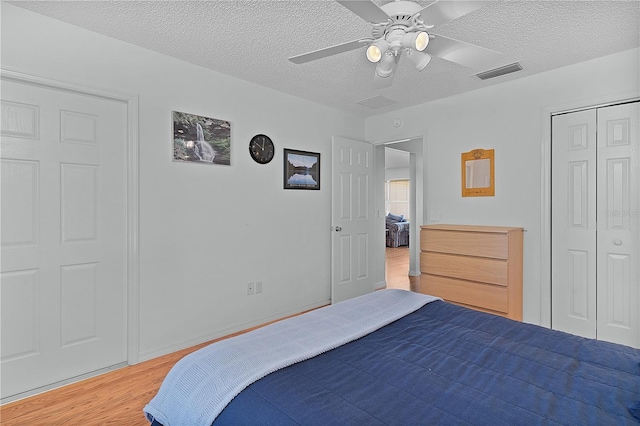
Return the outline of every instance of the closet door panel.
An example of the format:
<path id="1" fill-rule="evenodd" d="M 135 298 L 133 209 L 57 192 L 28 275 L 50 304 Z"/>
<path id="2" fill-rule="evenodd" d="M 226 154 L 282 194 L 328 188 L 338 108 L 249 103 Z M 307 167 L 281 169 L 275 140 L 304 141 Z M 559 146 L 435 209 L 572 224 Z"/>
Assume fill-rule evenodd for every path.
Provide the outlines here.
<path id="1" fill-rule="evenodd" d="M 640 318 L 637 308 L 640 304 L 640 278 L 638 265 L 640 261 L 639 241 L 640 237 L 639 216 L 640 180 L 638 152 L 639 148 L 639 130 L 640 104 L 637 102 L 598 109 L 598 142 L 597 146 L 598 168 L 598 201 L 597 212 L 598 218 L 597 241 L 597 294 L 598 306 L 597 335 L 599 339 L 640 347 Z"/>
<path id="2" fill-rule="evenodd" d="M 575 113 L 554 116 L 552 122 L 552 299 L 552 328 L 591 338 L 596 338 L 596 240 L 595 236 L 596 222 L 596 199 L 595 195 L 596 181 L 596 114 L 594 109 Z"/>
<path id="3" fill-rule="evenodd" d="M 640 348 L 640 314 L 637 308 L 640 304 L 640 142 L 640 102 L 629 103 L 559 115 L 552 118 L 552 328 L 580 335 Z"/>

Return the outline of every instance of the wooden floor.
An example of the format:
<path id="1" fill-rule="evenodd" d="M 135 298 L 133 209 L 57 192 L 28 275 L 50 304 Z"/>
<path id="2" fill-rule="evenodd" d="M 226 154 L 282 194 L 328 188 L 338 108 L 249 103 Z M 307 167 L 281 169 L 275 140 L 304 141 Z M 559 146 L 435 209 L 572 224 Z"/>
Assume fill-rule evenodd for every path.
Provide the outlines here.
<path id="1" fill-rule="evenodd" d="M 409 264 L 409 247 L 404 247 L 392 248 L 386 247 L 386 276 L 387 288 L 393 288 L 409 290 L 419 292 L 420 290 L 420 277 L 414 277 L 407 275 L 410 269 Z"/>
<path id="2" fill-rule="evenodd" d="M 209 342 L 132 366 L 127 367 L 41 394 L 5 405 L 0 408 L 0 422 L 1 426 L 36 425 L 40 426 L 59 425 L 81 426 L 104 425 L 133 426 L 149 426 L 142 411 L 147 402 L 155 395 L 163 379 L 174 364 L 180 359 L 189 353 L 211 343 Z M 419 288 L 419 277 L 408 277 L 409 265 L 408 247 L 401 248 L 387 248 L 387 288 L 398 288 L 415 290 Z"/>

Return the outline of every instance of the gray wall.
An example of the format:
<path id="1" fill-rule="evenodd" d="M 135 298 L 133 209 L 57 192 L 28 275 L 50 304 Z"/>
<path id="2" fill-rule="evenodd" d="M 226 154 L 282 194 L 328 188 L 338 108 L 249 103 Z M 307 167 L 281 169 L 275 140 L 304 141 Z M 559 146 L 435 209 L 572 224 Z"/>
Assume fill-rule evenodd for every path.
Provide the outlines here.
<path id="1" fill-rule="evenodd" d="M 374 143 L 423 136 L 426 142 L 425 159 L 424 212 L 421 224 L 428 224 L 432 212 L 440 212 L 440 223 L 513 226 L 523 226 L 527 231 L 524 238 L 524 321 L 548 324 L 548 301 L 540 297 L 548 280 L 543 276 L 543 236 L 542 225 L 549 208 L 544 206 L 543 175 L 545 167 L 543 145 L 548 129 L 549 111 L 562 111 L 570 107 L 594 105 L 605 100 L 622 99 L 640 95 L 640 56 L 638 48 L 583 63 L 489 87 L 387 114 L 366 119 L 366 138 Z M 495 149 L 495 197 L 461 197 L 461 154 L 476 148 Z M 399 129 L 393 126 L 394 118 L 402 118 L 403 124 Z"/>
<path id="2" fill-rule="evenodd" d="M 330 143 L 333 135 L 364 139 L 364 120 L 304 100 L 214 72 L 32 13 L 2 2 L 2 67 L 56 80 L 117 92 L 139 94 L 140 186 L 140 332 L 139 351 L 141 360 L 167 353 L 263 322 L 330 302 Z M 172 162 L 172 110 L 228 120 L 232 126 L 232 166 L 217 166 Z M 321 191 L 283 191 L 283 153 L 284 147 L 321 153 Z M 276 146 L 276 156 L 270 164 L 258 165 L 248 156 L 248 141 L 258 132 L 271 136 Z M 247 297 L 247 282 L 263 281 L 263 293 Z"/>

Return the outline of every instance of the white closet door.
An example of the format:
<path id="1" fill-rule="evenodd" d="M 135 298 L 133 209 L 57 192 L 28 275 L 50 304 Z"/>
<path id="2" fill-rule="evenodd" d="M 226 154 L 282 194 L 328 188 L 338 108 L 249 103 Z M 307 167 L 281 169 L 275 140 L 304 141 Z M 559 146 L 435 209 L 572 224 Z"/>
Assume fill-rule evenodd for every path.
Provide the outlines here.
<path id="1" fill-rule="evenodd" d="M 639 140 L 640 102 L 598 109 L 598 180 L 597 191 L 598 197 L 597 254 L 597 298 L 598 302 L 597 335 L 599 339 L 640 347 L 640 276 L 639 272 L 640 256 L 639 246 L 640 232 L 640 203 Z"/>
<path id="2" fill-rule="evenodd" d="M 5 398 L 118 364 L 126 361 L 126 132 L 127 120 L 125 104 L 75 93 L 8 81 L 2 81 L 1 236 L 1 336 L 1 392 Z"/>
<path id="3" fill-rule="evenodd" d="M 640 167 L 639 140 L 640 102 L 635 102 L 554 116 L 552 123 L 552 328 L 587 337 L 640 347 L 640 224 Z"/>
<path id="4" fill-rule="evenodd" d="M 552 213 L 551 217 L 552 235 L 552 328 L 591 338 L 596 338 L 596 164 L 596 110 L 588 110 L 575 113 L 553 116 L 552 121 Z"/>

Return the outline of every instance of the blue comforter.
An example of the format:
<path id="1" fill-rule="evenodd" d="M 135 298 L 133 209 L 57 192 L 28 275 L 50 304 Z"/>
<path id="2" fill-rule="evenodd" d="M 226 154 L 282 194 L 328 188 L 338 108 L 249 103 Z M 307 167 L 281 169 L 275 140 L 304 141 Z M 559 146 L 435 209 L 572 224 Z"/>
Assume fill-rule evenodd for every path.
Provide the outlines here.
<path id="1" fill-rule="evenodd" d="M 521 425 L 552 424 L 581 425 L 610 425 L 639 424 L 628 408 L 640 400 L 640 351 L 627 347 L 578 337 L 470 310 L 437 300 L 360 339 L 270 374 L 246 388 L 219 415 L 213 425 L 263 424 L 280 425 L 432 425 Z"/>
<path id="2" fill-rule="evenodd" d="M 144 408 L 147 418 L 152 421 L 157 420 L 168 426 L 182 425 L 197 426 L 209 426 L 232 399 L 248 386 L 268 374 L 296 363 L 303 361 L 360 338 L 415 311 L 427 303 L 441 299 L 427 295 L 396 289 L 374 292 L 350 299 L 254 330 L 250 332 L 208 346 L 190 354 L 177 363 L 165 378 L 157 394 Z"/>

